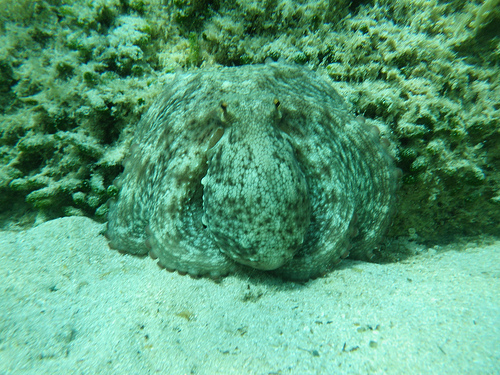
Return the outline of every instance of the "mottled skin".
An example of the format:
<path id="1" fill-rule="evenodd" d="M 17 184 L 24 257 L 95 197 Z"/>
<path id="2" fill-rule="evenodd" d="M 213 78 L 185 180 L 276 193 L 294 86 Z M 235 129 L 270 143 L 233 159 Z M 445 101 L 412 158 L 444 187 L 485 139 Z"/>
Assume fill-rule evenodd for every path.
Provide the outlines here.
<path id="1" fill-rule="evenodd" d="M 348 255 L 367 260 L 387 228 L 394 210 L 398 174 L 376 131 L 348 113 L 341 98 L 326 79 L 304 68 L 280 62 L 230 68 L 220 68 L 177 74 L 138 125 L 134 143 L 123 174 L 116 183 L 120 190 L 117 201 L 111 203 L 107 234 L 111 247 L 133 254 L 151 254 L 165 268 L 193 275 L 222 276 L 243 265 L 273 272 L 289 279 L 302 280 L 322 275 Z"/>

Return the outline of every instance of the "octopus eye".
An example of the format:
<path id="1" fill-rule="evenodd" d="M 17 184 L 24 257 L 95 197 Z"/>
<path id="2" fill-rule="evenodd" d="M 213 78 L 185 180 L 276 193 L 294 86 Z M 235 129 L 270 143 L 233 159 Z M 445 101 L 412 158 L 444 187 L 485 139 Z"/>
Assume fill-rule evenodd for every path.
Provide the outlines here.
<path id="1" fill-rule="evenodd" d="M 274 104 L 277 110 L 280 106 L 280 102 L 276 97 L 273 101 Z"/>
<path id="2" fill-rule="evenodd" d="M 225 114 L 227 112 L 227 108 L 228 106 L 227 102 L 221 102 L 220 104 L 221 108 Z"/>

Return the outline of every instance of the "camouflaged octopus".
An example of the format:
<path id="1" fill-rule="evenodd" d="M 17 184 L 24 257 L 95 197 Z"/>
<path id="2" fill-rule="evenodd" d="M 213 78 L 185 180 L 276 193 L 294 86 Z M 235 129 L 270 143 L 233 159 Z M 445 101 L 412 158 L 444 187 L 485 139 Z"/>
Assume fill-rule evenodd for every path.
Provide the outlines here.
<path id="1" fill-rule="evenodd" d="M 115 183 L 119 190 L 118 198 L 110 206 L 106 235 L 112 248 L 132 254 L 150 254 L 165 269 L 195 276 L 222 277 L 241 267 L 269 270 L 287 279 L 304 280 L 320 276 L 349 255 L 359 259 L 368 259 L 390 223 L 395 204 L 399 173 L 377 131 L 349 113 L 342 99 L 327 80 L 311 70 L 282 62 L 269 62 L 262 65 L 207 69 L 177 74 L 138 124 L 130 155 L 124 162 L 124 172 Z"/>

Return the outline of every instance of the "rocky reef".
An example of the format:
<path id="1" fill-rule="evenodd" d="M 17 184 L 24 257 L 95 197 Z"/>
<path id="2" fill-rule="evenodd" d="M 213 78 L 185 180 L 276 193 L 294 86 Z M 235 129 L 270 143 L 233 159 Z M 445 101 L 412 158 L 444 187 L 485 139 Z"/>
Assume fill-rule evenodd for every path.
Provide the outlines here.
<path id="1" fill-rule="evenodd" d="M 398 211 L 388 239 L 404 236 L 419 241 L 442 241 L 456 236 L 500 233 L 500 39 L 498 1 L 355 1 L 327 1 L 307 2 L 295 0 L 250 1 L 142 0 L 75 1 L 65 0 L 26 0 L 15 2 L 2 0 L 0 10 L 0 222 L 4 229 L 23 228 L 52 218 L 70 215 L 84 215 L 102 221 L 106 220 L 108 199 L 117 193 L 111 182 L 123 171 L 122 162 L 138 120 L 161 89 L 167 73 L 207 66 L 234 66 L 264 62 L 266 58 L 288 60 L 328 74 L 353 111 L 381 129 L 383 135 L 391 140 L 396 165 L 403 170 L 403 185 L 399 193 Z"/>

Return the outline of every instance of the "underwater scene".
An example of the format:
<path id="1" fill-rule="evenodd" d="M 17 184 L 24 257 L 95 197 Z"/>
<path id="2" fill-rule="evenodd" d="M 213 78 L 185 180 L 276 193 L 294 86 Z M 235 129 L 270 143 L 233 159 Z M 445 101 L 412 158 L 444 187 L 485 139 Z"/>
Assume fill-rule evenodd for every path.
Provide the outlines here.
<path id="1" fill-rule="evenodd" d="M 356 0 L 0 0 L 0 374 L 500 374 L 500 0 Z"/>

